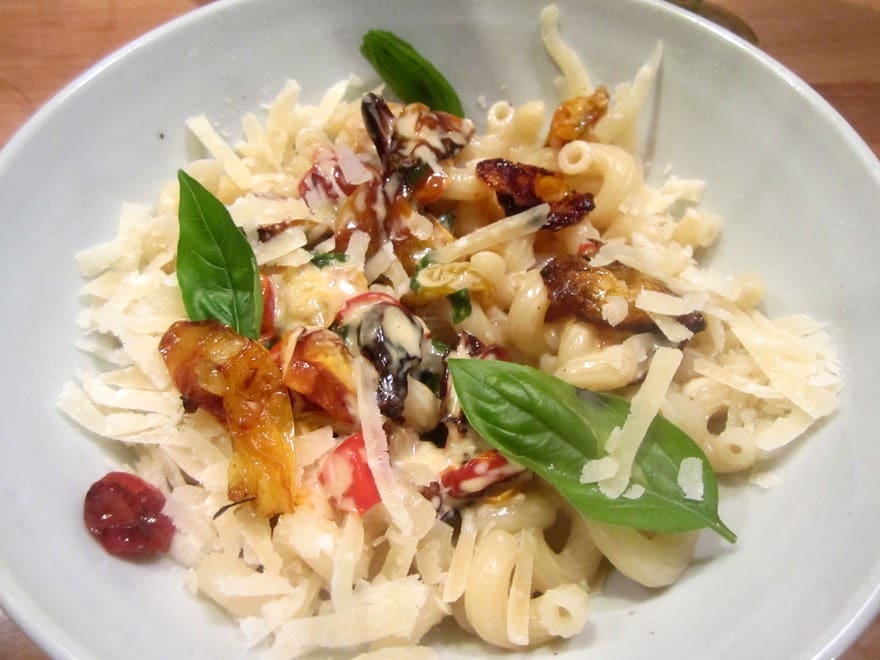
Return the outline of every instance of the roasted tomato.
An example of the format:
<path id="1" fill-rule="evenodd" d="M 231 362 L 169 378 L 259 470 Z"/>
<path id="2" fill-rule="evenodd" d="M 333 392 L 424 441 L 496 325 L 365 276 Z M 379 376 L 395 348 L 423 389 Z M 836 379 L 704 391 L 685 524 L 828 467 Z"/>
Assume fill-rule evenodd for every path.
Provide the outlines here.
<path id="1" fill-rule="evenodd" d="M 325 411 L 336 420 L 349 424 L 356 421 L 357 400 L 352 369 L 353 356 L 341 337 L 334 332 L 324 329 L 318 329 L 305 332 L 295 339 L 296 343 L 289 361 L 282 369 L 284 384 L 288 387 Z"/>
<path id="2" fill-rule="evenodd" d="M 554 172 L 537 166 L 514 162 L 501 158 L 480 161 L 476 166 L 477 177 L 495 191 L 498 202 L 507 216 L 515 214 L 543 203 L 549 203 L 550 210 L 543 228 L 555 231 L 577 223 L 595 207 L 592 193 L 580 193 L 570 188 L 562 176 Z"/>
<path id="3" fill-rule="evenodd" d="M 472 122 L 441 111 L 435 111 L 420 103 L 405 104 L 396 118 L 382 97 L 369 93 L 363 97 L 361 109 L 366 129 L 385 169 L 385 179 L 397 172 L 404 177 L 401 182 L 408 192 L 423 185 L 434 187 L 439 185 L 437 181 L 429 182 L 429 176 L 432 172 L 441 177 L 444 173 L 432 170 L 431 163 L 449 158 L 467 145 L 475 129 Z"/>
<path id="4" fill-rule="evenodd" d="M 459 331 L 458 336 L 458 341 L 455 348 L 456 353 L 464 353 L 472 357 L 479 359 L 496 359 L 506 361 L 510 361 L 510 357 L 506 348 L 498 344 L 486 344 L 474 335 L 465 331 Z"/>
<path id="5" fill-rule="evenodd" d="M 423 104 L 415 103 L 403 106 L 396 117 L 382 97 L 368 93 L 362 99 L 361 112 L 365 127 L 381 162 L 381 175 L 357 187 L 346 202 L 341 217 L 345 218 L 344 226 L 336 228 L 337 246 L 346 244 L 352 231 L 357 228 L 371 236 L 369 255 L 385 241 L 390 241 L 396 256 L 409 274 L 414 273 L 419 258 L 432 248 L 451 240 L 452 236 L 431 213 L 422 213 L 423 207 L 438 200 L 446 189 L 447 176 L 439 164 L 467 145 L 474 130 L 473 122 L 446 113 L 432 110 Z"/>
<path id="6" fill-rule="evenodd" d="M 292 511 L 294 503 L 294 480 L 293 415 L 288 392 L 282 380 L 281 371 L 263 346 L 238 334 L 228 327 L 214 321 L 180 321 L 173 324 L 161 339 L 159 350 L 189 412 L 202 406 L 227 425 L 231 435 L 233 452 L 228 471 L 228 498 L 234 502 L 253 500 L 259 514 L 267 516 Z"/>
<path id="7" fill-rule="evenodd" d="M 617 296 L 626 300 L 628 305 L 627 316 L 614 328 L 631 332 L 650 332 L 656 329 L 654 322 L 645 312 L 635 307 L 635 301 L 640 291 L 647 290 L 673 294 L 663 284 L 633 268 L 617 262 L 600 267 L 592 267 L 587 259 L 573 255 L 562 255 L 549 261 L 540 272 L 547 289 L 550 302 L 545 319 L 550 321 L 569 315 L 586 322 L 605 327 L 610 327 L 603 317 L 602 308 L 610 296 Z M 705 324 L 702 314 L 695 312 L 680 316 L 676 319 L 693 332 L 701 331 Z"/>
<path id="8" fill-rule="evenodd" d="M 124 472 L 110 472 L 92 485 L 86 495 L 84 502 L 84 521 L 89 531 L 111 555 L 128 559 L 141 559 L 168 552 L 174 532 L 173 522 L 162 512 L 165 504 L 165 498 L 162 492 L 136 475 Z"/>
<path id="9" fill-rule="evenodd" d="M 458 467 L 448 469 L 441 474 L 441 483 L 452 498 L 465 498 L 472 497 L 483 492 L 492 485 L 507 480 L 524 471 L 523 467 L 509 461 L 496 450 L 492 449 L 477 455 Z"/>
<path id="10" fill-rule="evenodd" d="M 275 303 L 275 288 L 269 276 L 264 273 L 260 273 L 260 278 L 263 303 L 263 311 L 261 323 L 260 336 L 261 343 L 271 341 L 275 337 L 277 330 L 276 328 L 275 317 L 276 308 Z"/>
<path id="11" fill-rule="evenodd" d="M 319 477 L 339 510 L 356 511 L 361 515 L 380 501 L 380 496 L 367 461 L 364 440 L 361 433 L 356 433 L 348 438 L 326 456 L 323 460 Z"/>
<path id="12" fill-rule="evenodd" d="M 590 96 L 579 96 L 567 100 L 557 107 L 552 119 L 547 142 L 550 147 L 559 148 L 565 144 L 574 140 L 593 140 L 593 129 L 598 121 L 607 113 L 609 98 L 608 90 L 601 86 Z"/>

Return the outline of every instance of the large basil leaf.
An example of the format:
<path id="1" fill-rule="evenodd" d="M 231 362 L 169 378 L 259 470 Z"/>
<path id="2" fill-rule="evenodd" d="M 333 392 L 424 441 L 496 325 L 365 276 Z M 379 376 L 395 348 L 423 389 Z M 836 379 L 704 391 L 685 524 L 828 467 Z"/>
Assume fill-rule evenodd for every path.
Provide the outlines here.
<path id="1" fill-rule="evenodd" d="M 370 30 L 364 36 L 360 51 L 378 73 L 382 79 L 405 103 L 420 102 L 435 110 L 443 111 L 461 117 L 465 116 L 459 97 L 446 78 L 410 44 L 389 31 L 379 30 Z"/>
<path id="2" fill-rule="evenodd" d="M 213 319 L 230 326 L 240 334 L 251 339 L 258 339 L 262 319 L 263 305 L 259 272 L 253 251 L 245 236 L 234 223 L 226 207 L 197 181 L 181 170 L 177 173 L 181 190 L 178 215 L 180 230 L 177 253 L 177 276 L 187 314 L 192 321 Z"/>
<path id="3" fill-rule="evenodd" d="M 639 498 L 608 498 L 596 484 L 581 484 L 579 479 L 584 463 L 605 456 L 604 445 L 612 430 L 624 424 L 631 406 L 625 398 L 582 390 L 534 368 L 498 360 L 449 359 L 449 367 L 455 389 L 468 421 L 489 444 L 547 480 L 583 515 L 601 522 L 653 531 L 676 532 L 710 528 L 732 543 L 737 537 L 719 518 L 717 480 L 705 456 L 693 440 L 679 428 L 660 416 L 653 421 L 637 454 L 630 482 L 646 489 Z M 687 500 L 678 483 L 678 471 L 682 460 L 689 457 L 699 458 L 703 466 L 704 495 L 701 501 Z"/>

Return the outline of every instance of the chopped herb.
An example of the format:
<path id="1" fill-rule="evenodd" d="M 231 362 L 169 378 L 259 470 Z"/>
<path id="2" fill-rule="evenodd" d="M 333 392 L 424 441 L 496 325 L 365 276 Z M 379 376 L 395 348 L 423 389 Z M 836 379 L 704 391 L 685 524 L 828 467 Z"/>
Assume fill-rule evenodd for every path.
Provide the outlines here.
<path id="1" fill-rule="evenodd" d="M 432 253 L 428 252 L 415 262 L 414 271 L 410 279 L 410 288 L 413 293 L 417 293 L 421 287 L 421 284 L 418 278 L 421 271 L 432 263 Z"/>
<path id="2" fill-rule="evenodd" d="M 314 265 L 319 268 L 323 268 L 335 263 L 344 263 L 348 256 L 343 252 L 331 252 L 314 253 L 311 262 Z"/>
<path id="3" fill-rule="evenodd" d="M 467 289 L 461 289 L 445 297 L 452 303 L 452 317 L 453 323 L 457 324 L 462 322 L 469 317 L 472 311 L 472 306 L 470 296 Z"/>
<path id="4" fill-rule="evenodd" d="M 411 189 L 415 188 L 428 177 L 432 170 L 429 164 L 423 161 L 419 161 L 419 162 L 403 170 L 404 179 L 407 186 Z"/>
<path id="5" fill-rule="evenodd" d="M 440 356 L 444 356 L 448 354 L 451 350 L 449 345 L 444 342 L 439 340 L 435 338 L 432 338 L 431 343 L 431 350 L 432 354 Z"/>

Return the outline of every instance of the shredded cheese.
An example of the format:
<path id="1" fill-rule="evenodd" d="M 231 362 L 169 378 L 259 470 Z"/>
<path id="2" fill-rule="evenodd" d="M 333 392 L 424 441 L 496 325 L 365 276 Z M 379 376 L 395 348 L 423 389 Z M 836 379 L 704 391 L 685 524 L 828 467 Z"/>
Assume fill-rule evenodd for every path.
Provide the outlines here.
<path id="1" fill-rule="evenodd" d="M 233 182 L 242 189 L 247 189 L 252 186 L 253 178 L 251 171 L 245 163 L 216 131 L 205 115 L 198 115 L 187 120 L 186 125 L 198 138 L 212 156 L 222 163 L 225 171 Z"/>
<path id="2" fill-rule="evenodd" d="M 436 263 L 448 263 L 512 240 L 534 233 L 545 223 L 549 208 L 548 204 L 542 204 L 489 224 L 459 238 L 451 243 L 434 251 L 432 260 Z"/>
<path id="3" fill-rule="evenodd" d="M 701 309 L 702 305 L 700 301 L 661 292 L 642 289 L 637 296 L 635 303 L 637 307 L 647 312 L 651 312 L 671 316 L 676 316 L 686 314 Z"/>
<path id="4" fill-rule="evenodd" d="M 687 457 L 681 461 L 677 477 L 677 482 L 684 495 L 685 499 L 696 501 L 702 501 L 704 496 L 703 464 L 699 458 L 693 457 Z"/>
<path id="5" fill-rule="evenodd" d="M 618 462 L 618 470 L 614 475 L 599 482 L 600 490 L 609 498 L 617 498 L 625 492 L 629 484 L 634 459 L 649 427 L 658 413 L 674 376 L 682 359 L 682 353 L 679 349 L 659 348 L 652 359 L 644 381 L 638 392 L 632 397 L 630 413 L 622 427 L 614 428 L 606 444 L 606 449 L 610 456 Z"/>
<path id="6" fill-rule="evenodd" d="M 775 487 L 779 482 L 779 477 L 775 472 L 763 470 L 761 471 L 757 471 L 751 474 L 748 479 L 749 483 L 753 484 L 767 490 Z"/>
<path id="7" fill-rule="evenodd" d="M 393 473 L 390 461 L 387 437 L 384 430 L 382 415 L 375 400 L 375 393 L 377 389 L 377 378 L 374 370 L 361 356 L 354 359 L 354 372 L 358 403 L 358 411 L 361 422 L 367 461 L 381 498 L 396 526 L 405 534 L 410 533 L 413 529 L 413 520 L 404 503 L 406 497 L 402 487 Z"/>
<path id="8" fill-rule="evenodd" d="M 669 316 L 649 312 L 648 315 L 655 324 L 669 341 L 676 343 L 686 341 L 693 337 L 693 332 L 685 326 L 673 318 Z"/>
<path id="9" fill-rule="evenodd" d="M 584 465 L 579 479 L 580 483 L 597 483 L 613 477 L 619 471 L 619 465 L 617 460 L 610 456 L 603 456 L 601 458 L 589 461 Z"/>
<path id="10" fill-rule="evenodd" d="M 615 327 L 625 319 L 629 311 L 628 301 L 621 296 L 613 295 L 606 296 L 605 302 L 602 306 L 601 311 L 602 317 L 610 326 Z"/>
<path id="11" fill-rule="evenodd" d="M 828 415 L 837 407 L 837 387 L 818 387 L 811 384 L 811 378 L 817 374 L 817 365 L 828 365 L 832 372 L 837 371 L 832 356 L 822 355 L 810 341 L 810 335 L 803 337 L 778 326 L 753 309 L 749 314 L 739 311 L 734 312 L 729 322 L 730 328 L 768 378 L 770 385 L 815 419 Z"/>

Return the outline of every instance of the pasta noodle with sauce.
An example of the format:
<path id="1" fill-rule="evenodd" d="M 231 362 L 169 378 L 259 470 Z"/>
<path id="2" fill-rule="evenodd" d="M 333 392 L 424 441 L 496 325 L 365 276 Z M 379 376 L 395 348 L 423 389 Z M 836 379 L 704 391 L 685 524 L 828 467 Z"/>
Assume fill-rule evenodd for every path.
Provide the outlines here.
<path id="1" fill-rule="evenodd" d="M 175 273 L 180 192 L 176 183 L 165 186 L 154 209 L 125 204 L 115 239 L 76 256 L 86 283 L 80 345 L 107 367 L 96 373 L 82 372 L 60 394 L 62 410 L 88 430 L 131 446 L 136 457 L 129 468 L 162 491 L 176 531 L 169 554 L 190 570 L 189 585 L 237 618 L 247 644 L 281 659 L 325 648 L 413 654 L 424 634 L 447 616 L 495 647 L 528 648 L 581 632 L 605 562 L 650 588 L 671 584 L 686 570 L 697 533 L 649 533 L 585 519 L 545 482 L 490 447 L 467 423 L 444 368 L 446 358 L 509 359 L 538 368 L 580 388 L 621 393 L 633 400 L 633 412 L 614 437 L 619 449 L 584 466 L 582 481 L 608 489 L 609 496 L 639 498 L 626 473 L 626 452 L 636 451 L 645 425 L 658 411 L 694 438 L 717 473 L 760 470 L 761 460 L 834 410 L 841 380 L 829 338 L 818 323 L 800 314 L 770 320 L 758 308 L 764 286 L 751 274 L 728 279 L 697 263 L 694 252 L 716 240 L 721 221 L 697 205 L 703 184 L 673 177 L 658 186 L 647 185 L 634 147 L 635 124 L 661 62 L 659 46 L 631 81 L 609 94 L 594 82 L 557 29 L 557 9 L 551 6 L 540 15 L 544 44 L 561 71 L 562 104 L 549 116 L 542 102 L 491 104 L 482 135 L 470 123 L 420 106 L 387 104 L 381 97 L 352 95 L 353 80 L 334 85 L 315 107 L 300 102 L 300 85 L 287 81 L 263 118 L 245 114 L 242 143 L 230 146 L 203 115 L 187 122 L 207 153 L 185 170 L 224 204 L 252 247 L 269 292 L 269 344 L 292 403 L 296 498 L 292 509 L 267 517 L 243 499 L 231 507 L 229 467 L 235 448 L 224 419 L 178 392 L 180 385 L 158 348 L 190 330 Z M 585 317 L 559 287 L 590 267 L 636 281 L 637 296 L 623 286 L 601 291 L 594 311 Z M 702 484 L 682 462 L 678 480 L 686 496 L 701 498 Z M 558 212 L 560 200 L 583 205 L 573 218 Z M 546 223 L 559 214 L 563 225 L 549 230 Z M 367 127 L 368 113 L 388 123 Z"/>

